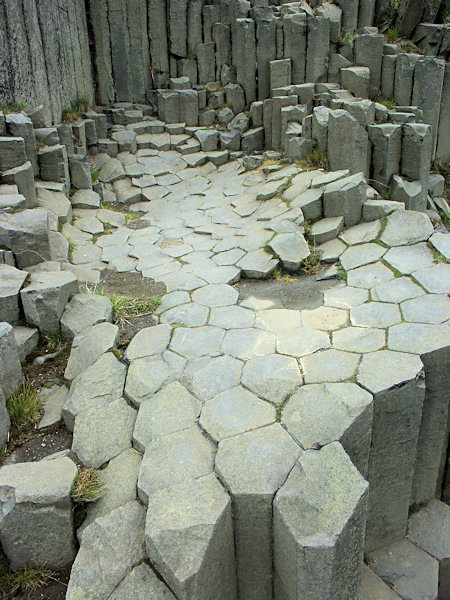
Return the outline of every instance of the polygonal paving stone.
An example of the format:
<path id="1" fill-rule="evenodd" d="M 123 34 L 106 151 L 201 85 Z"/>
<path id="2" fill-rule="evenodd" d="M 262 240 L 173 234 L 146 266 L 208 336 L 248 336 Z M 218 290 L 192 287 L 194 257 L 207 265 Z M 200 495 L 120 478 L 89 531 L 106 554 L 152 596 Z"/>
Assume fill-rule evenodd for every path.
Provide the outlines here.
<path id="1" fill-rule="evenodd" d="M 113 312 L 110 300 L 105 296 L 85 294 L 76 294 L 67 305 L 60 320 L 61 324 L 61 330 L 67 340 L 71 341 L 78 333 L 87 327 L 104 321 L 111 322 Z"/>
<path id="2" fill-rule="evenodd" d="M 209 359 L 206 364 L 197 369 L 194 369 L 184 374 L 181 380 L 184 385 L 198 398 L 202 401 L 205 401 L 219 393 L 236 386 L 239 382 L 243 366 L 241 361 L 235 359 L 229 356 L 220 356 L 220 357 Z"/>
<path id="3" fill-rule="evenodd" d="M 282 308 L 282 304 L 281 299 L 277 298 L 261 298 L 251 295 L 246 298 L 240 302 L 241 306 L 248 308 L 254 311 L 262 310 L 266 310 L 274 308 Z"/>
<path id="4" fill-rule="evenodd" d="M 399 596 L 388 587 L 381 578 L 376 575 L 370 568 L 363 564 L 361 587 L 361 600 L 401 600 Z"/>
<path id="5" fill-rule="evenodd" d="M 330 349 L 307 356 L 301 358 L 302 371 L 304 376 L 305 383 L 341 382 L 353 377 L 357 368 L 361 355 L 338 350 Z"/>
<path id="6" fill-rule="evenodd" d="M 238 248 L 234 248 L 227 251 L 221 252 L 215 255 L 213 259 L 217 264 L 222 266 L 233 265 L 239 261 L 244 255 L 245 251 Z"/>
<path id="7" fill-rule="evenodd" d="M 190 302 L 190 294 L 185 291 L 176 291 L 164 295 L 161 299 L 161 305 L 156 309 L 154 314 L 160 314 L 167 310 L 186 303 Z"/>
<path id="8" fill-rule="evenodd" d="M 319 254 L 320 260 L 327 263 L 332 263 L 337 261 L 342 253 L 346 250 L 347 246 L 341 241 L 337 239 L 333 239 L 325 242 L 316 248 Z"/>
<path id="9" fill-rule="evenodd" d="M 399 308 L 396 304 L 374 302 L 370 302 L 365 304 L 355 307 L 350 310 L 350 320 L 353 326 L 368 327 L 385 328 L 395 324 L 401 322 L 401 314 Z"/>
<path id="10" fill-rule="evenodd" d="M 425 294 L 424 290 L 407 277 L 399 277 L 394 279 L 377 285 L 371 289 L 371 296 L 374 301 L 398 303 L 408 299 L 417 297 Z"/>
<path id="11" fill-rule="evenodd" d="M 209 313 L 209 308 L 195 302 L 189 302 L 189 303 L 176 306 L 166 311 L 160 316 L 161 323 L 179 324 L 188 327 L 200 327 L 207 324 Z"/>
<path id="12" fill-rule="evenodd" d="M 318 350 L 322 350 L 330 347 L 330 342 L 329 335 L 323 331 L 307 328 L 309 327 L 301 327 L 287 331 L 282 331 L 277 334 L 277 353 L 289 355 L 298 357 L 316 352 Z"/>
<path id="13" fill-rule="evenodd" d="M 331 331 L 339 328 L 348 323 L 348 311 L 335 308 L 322 306 L 312 310 L 301 310 L 303 326 L 311 328 L 326 331 Z"/>
<path id="14" fill-rule="evenodd" d="M 389 246 L 396 246 L 411 245 L 421 241 L 426 241 L 432 235 L 434 230 L 430 220 L 426 214 L 420 212 L 407 210 L 405 211 L 395 211 L 387 217 L 386 226 L 381 235 L 380 240 Z"/>
<path id="15" fill-rule="evenodd" d="M 291 233 L 280 233 L 271 240 L 268 245 L 280 259 L 284 268 L 289 271 L 297 271 L 300 267 L 302 263 L 310 254 L 310 250 L 303 236 L 304 235 Z"/>
<path id="16" fill-rule="evenodd" d="M 362 223 L 349 228 L 339 235 L 339 239 L 351 246 L 357 244 L 367 243 L 373 241 L 377 237 L 381 227 L 381 223 L 378 219 L 377 221 Z"/>
<path id="17" fill-rule="evenodd" d="M 245 360 L 259 356 L 273 353 L 275 351 L 276 337 L 274 333 L 262 330 L 252 329 L 240 329 L 236 330 L 230 330 L 225 333 L 221 349 L 225 353 L 240 359 Z"/>
<path id="18" fill-rule="evenodd" d="M 361 288 L 369 289 L 380 283 L 394 278 L 394 273 L 387 267 L 380 262 L 376 262 L 376 263 L 356 268 L 347 272 L 347 283 L 349 286 Z"/>
<path id="19" fill-rule="evenodd" d="M 331 217 L 319 220 L 312 224 L 310 233 L 308 235 L 312 242 L 316 244 L 321 244 L 337 237 L 342 230 L 344 225 L 344 217 Z"/>
<path id="20" fill-rule="evenodd" d="M 433 352 L 435 350 L 447 347 L 450 333 L 450 328 L 448 324 L 442 325 L 415 323 L 403 323 L 390 327 L 388 331 L 388 348 L 395 351 L 412 353 L 422 355 Z"/>
<path id="21" fill-rule="evenodd" d="M 276 421 L 276 408 L 268 403 L 260 399 L 254 394 L 239 385 L 216 395 L 205 403 L 200 418 L 200 425 L 211 437 L 214 441 L 219 442 L 226 438 L 271 424 Z"/>
<path id="22" fill-rule="evenodd" d="M 450 264 L 440 263 L 432 267 L 424 270 L 414 272 L 412 275 L 429 293 L 442 294 L 449 293 L 450 287 Z"/>
<path id="23" fill-rule="evenodd" d="M 369 293 L 367 290 L 360 288 L 343 285 L 342 287 L 336 287 L 329 290 L 325 290 L 323 293 L 325 306 L 344 309 L 349 309 L 365 302 L 369 299 Z"/>
<path id="24" fill-rule="evenodd" d="M 285 430 L 278 423 L 228 438 L 220 442 L 216 460 L 216 472 L 229 491 L 233 504 L 238 583 L 241 596 L 251 598 L 268 598 L 272 597 L 273 574 L 272 541 L 272 503 L 274 495 L 289 473 L 300 454 L 301 450 Z"/>
<path id="25" fill-rule="evenodd" d="M 430 323 L 435 324 L 442 323 L 450 318 L 450 300 L 448 295 L 427 295 L 406 301 L 400 304 L 401 311 L 405 321 L 424 323 Z"/>
<path id="26" fill-rule="evenodd" d="M 255 250 L 253 251 L 249 251 L 236 265 L 241 269 L 245 276 L 249 278 L 259 279 L 268 278 L 278 265 L 280 260 L 274 258 L 269 254 L 263 250 Z"/>
<path id="27" fill-rule="evenodd" d="M 327 383 L 305 385 L 294 393 L 283 408 L 281 420 L 295 440 L 305 449 L 317 449 L 334 441 L 339 441 L 346 451 L 355 465 L 364 476 L 367 472 L 372 422 L 372 395 L 353 383 Z"/>
<path id="28" fill-rule="evenodd" d="M 439 232 L 434 234 L 430 237 L 429 241 L 434 247 L 437 251 L 441 253 L 445 258 L 450 259 L 450 237 L 447 233 L 443 233 Z"/>
<path id="29" fill-rule="evenodd" d="M 291 357 L 274 354 L 257 357 L 249 360 L 245 365 L 242 374 L 242 384 L 261 397 L 276 404 L 280 404 L 292 391 L 302 384 L 302 380 L 298 365 L 295 359 Z"/>
<path id="30" fill-rule="evenodd" d="M 187 273 L 180 271 L 168 274 L 160 278 L 165 284 L 168 292 L 170 292 L 178 290 L 191 291 L 204 286 L 206 282 L 200 278 L 190 273 Z"/>
<path id="31" fill-rule="evenodd" d="M 149 327 L 142 329 L 136 334 L 127 347 L 125 354 L 125 359 L 129 361 L 151 355 L 160 354 L 165 350 L 166 350 L 170 340 L 172 329 L 169 324 L 161 324 L 153 327 Z"/>
<path id="32" fill-rule="evenodd" d="M 300 311 L 287 309 L 273 309 L 269 310 L 264 310 L 256 313 L 254 325 L 257 328 L 269 331 L 278 332 L 292 330 L 290 329 L 301 327 L 302 323 L 302 316 Z"/>
<path id="33" fill-rule="evenodd" d="M 215 447 L 202 433 L 198 426 L 168 434 L 153 441 L 146 448 L 140 469 L 138 483 L 138 496 L 147 505 L 150 495 L 156 491 L 181 482 L 207 475 L 213 471 L 214 465 Z"/>
<path id="34" fill-rule="evenodd" d="M 394 268 L 403 274 L 410 274 L 415 271 L 423 269 L 433 265 L 434 257 L 432 250 L 424 243 L 420 243 L 410 246 L 402 246 L 389 249 L 383 259 Z"/>
<path id="35" fill-rule="evenodd" d="M 97 360 L 102 354 L 116 347 L 119 337 L 119 327 L 110 323 L 99 323 L 83 330 L 78 334 L 74 338 L 70 355 L 64 375 L 68 379 L 72 379 L 81 373 Z"/>
<path id="36" fill-rule="evenodd" d="M 137 407 L 145 400 L 150 397 L 162 387 L 163 385 L 176 380 L 182 373 L 186 360 L 170 351 L 161 356 L 151 356 L 140 359 L 133 360 L 129 366 L 125 387 L 125 394 L 133 403 Z"/>
<path id="37" fill-rule="evenodd" d="M 153 441 L 163 436 L 180 430 L 187 429 L 193 426 L 201 411 L 201 403 L 193 396 L 177 381 L 166 386 L 157 393 L 141 403 L 134 428 L 133 437 L 134 448 L 143 453 L 146 447 Z"/>
<path id="38" fill-rule="evenodd" d="M 234 288 L 228 285 L 220 284 L 212 284 L 196 290 L 192 295 L 192 300 L 207 307 L 216 307 L 236 304 L 239 294 Z"/>
<path id="39" fill-rule="evenodd" d="M 166 489 L 158 490 L 150 496 L 145 529 L 145 536 L 147 552 L 151 562 L 176 594 L 178 598 L 213 598 L 217 600 L 228 600 L 236 597 L 236 573 L 231 506 L 230 498 L 213 474 L 193 480 L 184 482 Z M 144 597 L 155 598 L 147 593 Z"/>
<path id="40" fill-rule="evenodd" d="M 209 324 L 218 327 L 225 329 L 233 329 L 248 328 L 253 326 L 255 317 L 255 313 L 252 311 L 241 306 L 234 306 L 229 306 L 213 308 L 210 313 Z"/>
<path id="41" fill-rule="evenodd" d="M 151 598 L 155 600 L 176 600 L 168 587 L 161 581 L 150 567 L 146 563 L 141 563 L 130 571 L 114 591 L 108 600 L 122 600 L 128 598 L 139 598 L 151 594 Z"/>
<path id="42" fill-rule="evenodd" d="M 367 327 L 348 327 L 332 333 L 332 344 L 335 349 L 359 353 L 363 353 L 376 351 L 382 348 L 386 345 L 386 334 L 384 330 Z"/>
<path id="43" fill-rule="evenodd" d="M 353 464 L 339 442 L 333 442 L 318 450 L 307 450 L 300 457 L 274 500 L 273 517 L 274 569 L 277 575 L 275 588 L 282 592 L 281 598 L 295 598 L 298 590 L 311 590 L 311 598 L 317 599 L 334 598 L 347 599 L 359 597 L 366 511 L 368 485 Z M 337 574 L 329 565 L 346 565 L 345 572 Z"/>
<path id="44" fill-rule="evenodd" d="M 217 354 L 220 348 L 224 335 L 224 330 L 216 327 L 206 326 L 195 328 L 188 328 L 180 327 L 175 329 L 172 338 L 170 346 L 171 350 L 185 357 L 192 357 Z"/>
<path id="45" fill-rule="evenodd" d="M 339 258 L 341 264 L 346 271 L 367 264 L 375 262 L 381 258 L 386 252 L 386 248 L 378 244 L 372 243 L 366 243 L 350 247 L 341 254 Z"/>
<path id="46" fill-rule="evenodd" d="M 75 419 L 72 448 L 83 464 L 89 467 L 99 468 L 99 467 L 131 446 L 131 439 L 137 412 L 125 402 L 121 397 L 105 406 L 92 408 L 77 415 Z"/>

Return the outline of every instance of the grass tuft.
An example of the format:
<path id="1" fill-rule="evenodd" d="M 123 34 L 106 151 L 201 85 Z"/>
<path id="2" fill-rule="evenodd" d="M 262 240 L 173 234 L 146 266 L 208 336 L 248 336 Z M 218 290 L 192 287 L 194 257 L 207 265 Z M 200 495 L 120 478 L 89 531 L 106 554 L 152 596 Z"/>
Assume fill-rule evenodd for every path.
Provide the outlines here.
<path id="1" fill-rule="evenodd" d="M 326 152 L 316 147 L 309 152 L 306 157 L 298 161 L 298 166 L 305 171 L 319 169 L 329 170 L 329 166 L 328 157 Z"/>
<path id="2" fill-rule="evenodd" d="M 339 261 L 337 265 L 338 269 L 337 279 L 343 281 L 347 281 L 347 275 L 345 270 L 340 262 Z"/>
<path id="3" fill-rule="evenodd" d="M 15 391 L 9 393 L 7 400 L 7 408 L 12 424 L 13 424 L 19 427 L 27 423 L 35 423 L 38 419 L 41 411 L 42 403 L 39 397 L 37 390 L 32 387 L 28 382 L 26 382 Z"/>
<path id="4" fill-rule="evenodd" d="M 4 113 L 2 114 L 7 114 L 19 112 L 26 110 L 26 105 L 22 103 L 12 103 L 10 104 L 5 104 L 0 106 L 0 111 Z"/>
<path id="5" fill-rule="evenodd" d="M 52 332 L 47 332 L 44 336 L 45 341 L 47 345 L 47 349 L 52 352 L 61 349 L 62 346 L 66 345 L 66 341 L 61 331 L 60 330 Z"/>
<path id="6" fill-rule="evenodd" d="M 130 319 L 151 314 L 161 303 L 161 299 L 158 297 L 152 297 L 148 298 L 144 296 L 134 298 L 116 294 L 107 294 L 102 291 L 95 290 L 94 293 L 108 297 L 112 304 L 114 316 L 114 323 L 122 327 L 127 323 L 130 324 Z"/>
<path id="7" fill-rule="evenodd" d="M 308 275 L 315 274 L 319 272 L 321 268 L 319 253 L 317 249 L 313 247 L 310 254 L 307 258 L 303 260 L 301 268 L 302 272 Z"/>
<path id="8" fill-rule="evenodd" d="M 8 574 L 7 578 L 11 593 L 14 594 L 20 590 L 22 592 L 31 592 L 37 590 L 48 582 L 48 580 L 52 578 L 52 572 L 48 569 L 43 567 L 41 568 L 31 568 L 26 566 L 26 567 L 12 573 Z"/>
<path id="9" fill-rule="evenodd" d="M 94 183 L 98 181 L 99 177 L 99 172 L 100 171 L 96 170 L 91 173 L 91 179 L 92 183 Z"/>
<path id="10" fill-rule="evenodd" d="M 376 100 L 376 102 L 385 106 L 386 108 L 391 109 L 397 105 L 396 99 L 392 98 L 386 98 L 379 96 Z"/>
<path id="11" fill-rule="evenodd" d="M 393 26 L 390 26 L 385 33 L 385 37 L 387 42 L 390 43 L 394 43 L 398 41 L 400 37 L 399 32 L 397 27 Z"/>
<path id="12" fill-rule="evenodd" d="M 277 267 L 273 272 L 273 276 L 277 283 L 288 285 L 295 283 L 295 278 L 288 274 L 283 272 L 282 268 L 281 267 Z"/>
<path id="13" fill-rule="evenodd" d="M 81 117 L 81 112 L 86 112 L 89 108 L 89 101 L 87 97 L 79 96 L 70 107 L 63 109 L 61 117 L 63 123 L 69 124 L 77 120 Z"/>
<path id="14" fill-rule="evenodd" d="M 136 213 L 129 213 L 125 215 L 125 219 L 126 223 L 135 222 L 137 222 L 141 217 L 142 216 Z"/>
<path id="15" fill-rule="evenodd" d="M 80 503 L 97 501 L 104 493 L 104 484 L 98 477 L 97 471 L 91 467 L 89 468 L 79 467 L 79 469 L 71 490 L 71 496 L 74 501 Z"/>

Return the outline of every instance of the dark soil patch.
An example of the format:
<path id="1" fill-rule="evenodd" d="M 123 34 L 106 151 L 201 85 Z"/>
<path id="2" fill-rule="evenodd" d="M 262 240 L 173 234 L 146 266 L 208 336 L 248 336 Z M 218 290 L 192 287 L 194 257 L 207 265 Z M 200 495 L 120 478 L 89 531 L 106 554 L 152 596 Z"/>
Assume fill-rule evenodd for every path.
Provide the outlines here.
<path id="1" fill-rule="evenodd" d="M 50 573 L 52 578 L 47 581 L 49 582 L 36 590 L 30 591 L 23 591 L 19 590 L 12 592 L 10 580 L 9 578 L 11 574 L 7 559 L 3 552 L 0 549 L 0 599 L 5 600 L 64 600 L 66 596 L 68 582 L 70 575 L 70 568 Z"/>
<path id="2" fill-rule="evenodd" d="M 295 309 L 313 309 L 323 305 L 323 291 L 330 289 L 340 283 L 338 280 L 317 281 L 316 275 L 301 275 L 297 276 L 289 277 L 289 282 L 279 281 L 273 278 L 265 280 L 242 279 L 235 286 L 244 298 L 251 296 L 267 299 L 280 300 L 284 308 Z"/>
<path id="3" fill-rule="evenodd" d="M 10 442 L 8 443 L 9 456 L 5 459 L 4 464 L 38 461 L 45 457 L 65 449 L 70 449 L 72 444 L 72 436 L 61 421 L 59 425 L 43 430 L 36 430 L 32 424 L 20 430 L 12 426 Z"/>
<path id="4" fill-rule="evenodd" d="M 141 274 L 133 271 L 122 273 L 107 270 L 102 273 L 100 281 L 97 285 L 96 289 L 102 291 L 106 294 L 117 294 L 135 298 L 144 296 L 147 297 L 161 296 L 166 293 L 166 288 L 164 284 L 147 278 L 143 278 Z"/>
<path id="5" fill-rule="evenodd" d="M 120 331 L 119 347 L 123 347 L 127 345 L 136 334 L 142 329 L 156 325 L 156 319 L 151 315 L 145 315 L 136 317 L 130 319 L 119 327 Z"/>
<path id="6" fill-rule="evenodd" d="M 61 347 L 59 351 L 48 347 L 45 341 L 40 341 L 33 353 L 28 357 L 27 362 L 23 367 L 24 374 L 26 379 L 31 385 L 37 389 L 48 383 L 57 383 L 62 384 L 65 382 L 64 373 L 68 360 L 70 352 L 70 345 L 66 344 Z M 39 357 L 50 355 L 55 352 L 59 353 L 41 364 L 33 364 L 34 360 Z"/>

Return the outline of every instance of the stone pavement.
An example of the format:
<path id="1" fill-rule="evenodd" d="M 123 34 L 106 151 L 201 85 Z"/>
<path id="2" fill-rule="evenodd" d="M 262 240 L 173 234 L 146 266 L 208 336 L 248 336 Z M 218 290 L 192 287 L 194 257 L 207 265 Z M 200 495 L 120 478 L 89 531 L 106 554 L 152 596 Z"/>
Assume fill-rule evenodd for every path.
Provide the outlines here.
<path id="1" fill-rule="evenodd" d="M 137 571 L 145 554 L 169 587 L 155 591 L 157 598 L 245 600 L 297 599 L 299 587 L 310 590 L 304 598 L 356 599 L 360 592 L 363 550 L 375 552 L 406 533 L 409 505 L 433 497 L 446 431 L 444 378 L 439 376 L 448 363 L 450 266 L 445 234 L 436 233 L 426 214 L 399 210 L 384 218 L 334 230 L 329 240 L 315 248 L 299 203 L 285 200 L 293 185 L 299 198 L 313 190 L 321 214 L 323 172 L 300 173 L 297 167 L 245 172 L 239 160 L 216 168 L 211 162 L 192 169 L 173 152 L 160 152 L 157 160 L 143 157 L 125 167 L 141 178 L 155 177 L 156 184 L 146 188 L 147 201 L 131 204 L 130 210 L 143 212 L 136 230 L 117 220 L 113 232 L 94 238 L 89 233 L 76 248 L 77 268 L 95 282 L 102 268 L 136 272 L 166 284 L 167 290 L 156 313 L 157 325 L 141 330 L 129 344 L 121 362 L 112 353 L 118 336 L 111 324 L 94 324 L 75 336 L 68 370 L 73 383 L 64 412 L 66 424 L 74 433 L 73 448 L 86 465 L 97 467 L 110 463 L 104 472 L 112 483 L 100 505 L 88 509 L 88 525 L 80 535 L 81 544 L 66 598 L 115 598 L 120 588 L 150 575 Z M 235 283 L 242 277 L 266 278 L 278 267 L 297 271 L 314 249 L 329 263 L 342 280 L 323 292 L 323 305 L 315 309 L 284 307 L 278 298 L 240 295 Z M 135 531 L 132 550 L 107 545 L 118 518 Z M 99 225 L 113 217 L 109 210 L 73 209 L 77 219 Z M 111 589 L 106 592 L 95 561 L 112 564 Z M 101 373 L 111 383 L 105 396 L 89 386 Z M 370 598 L 372 579 L 364 570 L 362 598 Z M 89 338 L 97 342 L 88 356 L 83 351 Z M 118 482 L 125 467 L 127 474 L 126 491 Z M 64 232 L 75 239 L 77 221 Z M 124 579 L 124 555 L 132 574 Z M 86 568 L 90 571 L 88 589 L 83 584 Z M 282 236 L 292 236 L 293 243 L 284 244 Z M 338 564 L 339 574 L 324 567 Z"/>

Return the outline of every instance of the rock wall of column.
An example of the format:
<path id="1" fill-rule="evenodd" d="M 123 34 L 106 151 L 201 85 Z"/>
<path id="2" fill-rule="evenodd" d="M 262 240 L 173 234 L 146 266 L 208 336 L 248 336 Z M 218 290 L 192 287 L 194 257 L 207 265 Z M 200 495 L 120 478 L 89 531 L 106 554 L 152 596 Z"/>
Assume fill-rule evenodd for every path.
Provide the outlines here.
<path id="1" fill-rule="evenodd" d="M 92 74 L 85 6 L 84 0 L 0 0 L 0 104 L 25 104 L 30 110 L 41 103 L 45 108 L 45 118 L 48 123 L 61 121 L 61 112 L 72 105 L 78 96 L 86 97 L 91 102 L 94 98 L 94 83 Z"/>

